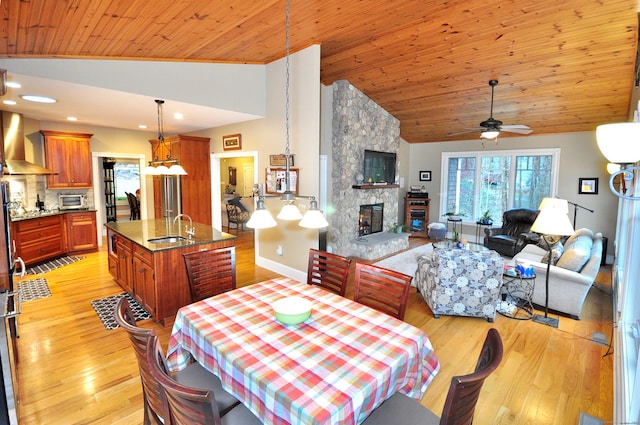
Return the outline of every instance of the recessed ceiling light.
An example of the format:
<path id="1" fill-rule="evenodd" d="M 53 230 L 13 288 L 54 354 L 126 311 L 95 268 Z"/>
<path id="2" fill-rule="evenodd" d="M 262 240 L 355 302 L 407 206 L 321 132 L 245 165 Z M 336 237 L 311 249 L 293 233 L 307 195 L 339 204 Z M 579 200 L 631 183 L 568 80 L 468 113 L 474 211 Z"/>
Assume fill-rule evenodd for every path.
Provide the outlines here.
<path id="1" fill-rule="evenodd" d="M 175 113 L 174 116 L 174 118 L 182 120 L 180 119 L 183 119 L 183 114 L 181 113 Z"/>
<path id="2" fill-rule="evenodd" d="M 56 99 L 44 96 L 36 95 L 22 95 L 21 98 L 28 101 L 40 103 L 56 103 L 57 101 Z"/>
<path id="3" fill-rule="evenodd" d="M 20 88 L 22 87 L 20 83 L 11 81 L 10 82 L 6 82 L 6 86 L 12 88 Z"/>
<path id="4" fill-rule="evenodd" d="M 141 124 L 137 127 L 141 129 L 146 129 L 147 127 L 147 125 Z"/>
<path id="5" fill-rule="evenodd" d="M 16 101 L 12 100 L 4 100 L 3 103 L 7 105 L 16 105 L 17 103 Z"/>
<path id="6" fill-rule="evenodd" d="M 72 116 L 68 116 L 67 119 L 67 120 L 72 121 L 77 121 L 77 117 Z"/>

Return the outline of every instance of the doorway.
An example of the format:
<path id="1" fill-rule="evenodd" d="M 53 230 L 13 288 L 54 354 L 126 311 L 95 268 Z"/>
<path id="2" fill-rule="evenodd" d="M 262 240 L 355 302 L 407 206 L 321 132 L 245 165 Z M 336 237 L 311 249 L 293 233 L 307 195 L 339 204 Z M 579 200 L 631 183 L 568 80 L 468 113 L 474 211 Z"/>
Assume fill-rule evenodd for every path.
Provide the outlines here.
<path id="1" fill-rule="evenodd" d="M 102 245 L 103 236 L 106 236 L 106 230 L 103 224 L 107 223 L 107 216 L 105 204 L 105 187 L 103 161 L 104 158 L 113 158 L 118 163 L 122 164 L 123 178 L 133 175 L 137 175 L 139 179 L 132 179 L 138 182 L 141 193 L 140 212 L 141 218 L 147 218 L 147 199 L 146 180 L 142 174 L 145 164 L 145 156 L 142 154 L 127 154 L 112 152 L 92 152 L 92 159 L 94 190 L 93 189 L 94 204 L 98 226 L 98 244 Z M 128 220 L 130 213 L 128 203 L 124 198 L 120 201 L 116 201 L 116 218 Z M 121 191 L 129 191 L 121 185 Z M 134 193 L 137 188 L 133 189 Z"/>
<path id="2" fill-rule="evenodd" d="M 223 224 L 226 229 L 223 217 L 226 219 L 226 202 L 225 198 L 229 198 L 238 195 L 242 197 L 241 202 L 248 207 L 252 211 L 254 207 L 253 192 L 252 193 L 253 185 L 258 181 L 258 177 L 255 165 L 258 160 L 258 151 L 248 151 L 246 152 L 235 152 L 213 153 L 211 158 L 212 215 L 212 219 L 213 227 L 223 230 Z M 234 185 L 231 184 L 232 180 L 236 181 Z"/>

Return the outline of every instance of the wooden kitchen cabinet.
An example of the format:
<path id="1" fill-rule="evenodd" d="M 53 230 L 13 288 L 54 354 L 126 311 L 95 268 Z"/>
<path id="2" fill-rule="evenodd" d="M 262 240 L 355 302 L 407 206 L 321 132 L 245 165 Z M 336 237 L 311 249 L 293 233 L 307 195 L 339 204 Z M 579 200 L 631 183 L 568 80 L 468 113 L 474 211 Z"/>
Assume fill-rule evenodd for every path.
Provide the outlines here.
<path id="1" fill-rule="evenodd" d="M 12 222 L 12 230 L 16 246 L 16 254 L 23 259 L 26 265 L 36 264 L 43 261 L 60 256 L 64 253 L 64 236 L 63 215 L 54 215 L 35 218 L 27 220 Z"/>
<path id="2" fill-rule="evenodd" d="M 90 140 L 93 134 L 81 133 L 74 133 L 40 130 L 44 137 L 45 157 L 46 167 L 58 174 L 46 176 L 48 189 L 79 189 L 92 187 L 92 174 Z"/>
<path id="3" fill-rule="evenodd" d="M 134 243 L 133 248 L 133 262 L 134 296 L 140 303 L 152 316 L 156 317 L 156 298 L 155 291 L 156 287 L 154 279 L 153 254 L 149 251 Z"/>
<path id="4" fill-rule="evenodd" d="M 66 252 L 71 254 L 84 251 L 95 250 L 98 248 L 97 232 L 96 213 L 93 211 L 89 212 L 85 212 L 65 213 L 66 234 L 67 238 Z"/>
<path id="5" fill-rule="evenodd" d="M 134 295 L 133 282 L 133 256 L 132 254 L 133 246 L 132 242 L 127 239 L 118 236 L 115 243 L 115 253 L 117 257 L 116 282 L 127 292 Z"/>
<path id="6" fill-rule="evenodd" d="M 195 222 L 211 225 L 212 221 L 211 200 L 211 170 L 210 163 L 211 151 L 209 138 L 181 135 L 165 137 L 165 144 L 163 145 L 156 139 L 150 141 L 154 158 L 164 159 L 170 154 L 172 158 L 178 159 L 180 164 L 187 172 L 187 176 L 181 176 L 181 193 L 182 213 L 188 214 Z M 155 218 L 162 218 L 162 208 L 161 201 L 162 197 L 161 182 L 162 176 L 154 176 L 154 208 Z"/>

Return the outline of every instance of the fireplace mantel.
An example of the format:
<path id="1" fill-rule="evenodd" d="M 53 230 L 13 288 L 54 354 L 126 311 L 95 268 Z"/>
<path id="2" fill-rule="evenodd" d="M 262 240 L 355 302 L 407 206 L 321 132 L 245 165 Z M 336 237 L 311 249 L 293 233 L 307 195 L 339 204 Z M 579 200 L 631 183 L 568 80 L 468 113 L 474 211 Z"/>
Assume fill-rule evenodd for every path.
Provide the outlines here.
<path id="1" fill-rule="evenodd" d="M 399 185 L 395 184 L 361 184 L 359 185 L 357 184 L 352 186 L 353 189 L 367 190 L 374 189 L 376 189 L 399 188 Z"/>

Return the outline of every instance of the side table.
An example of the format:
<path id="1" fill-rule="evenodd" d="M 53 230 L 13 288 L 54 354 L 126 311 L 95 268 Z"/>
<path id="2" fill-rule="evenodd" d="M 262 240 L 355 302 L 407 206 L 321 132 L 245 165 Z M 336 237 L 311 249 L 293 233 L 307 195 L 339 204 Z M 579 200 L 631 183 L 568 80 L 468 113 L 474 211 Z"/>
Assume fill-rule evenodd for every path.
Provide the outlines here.
<path id="1" fill-rule="evenodd" d="M 511 319 L 522 320 L 532 320 L 534 308 L 531 299 L 535 283 L 536 275 L 523 277 L 518 270 L 510 266 L 505 266 L 503 275 L 502 300 L 497 306 L 496 311 L 500 314 Z"/>
<path id="2" fill-rule="evenodd" d="M 482 231 L 484 227 L 492 226 L 494 224 L 492 223 L 486 223 L 479 221 L 477 221 L 476 224 L 476 243 L 480 244 L 480 236 L 481 238 L 483 232 Z"/>

